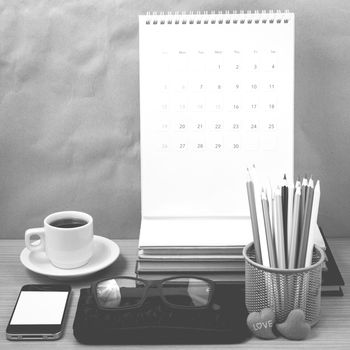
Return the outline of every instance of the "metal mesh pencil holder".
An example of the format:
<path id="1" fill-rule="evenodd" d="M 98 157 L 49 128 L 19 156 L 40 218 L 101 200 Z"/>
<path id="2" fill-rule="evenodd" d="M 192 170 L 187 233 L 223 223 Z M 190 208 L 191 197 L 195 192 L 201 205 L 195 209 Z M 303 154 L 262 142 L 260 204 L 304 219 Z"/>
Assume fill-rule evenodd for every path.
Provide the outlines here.
<path id="1" fill-rule="evenodd" d="M 312 260 L 312 265 L 306 268 L 292 269 L 287 269 L 269 268 L 256 263 L 255 251 L 253 241 L 244 248 L 243 253 L 245 260 L 245 299 L 247 308 L 249 312 L 258 312 L 265 308 L 271 308 L 275 313 L 277 323 L 284 322 L 290 312 L 294 309 L 302 309 L 305 314 L 305 319 L 312 327 L 319 321 L 321 308 L 321 290 L 322 268 L 325 257 L 323 250 L 315 245 Z"/>

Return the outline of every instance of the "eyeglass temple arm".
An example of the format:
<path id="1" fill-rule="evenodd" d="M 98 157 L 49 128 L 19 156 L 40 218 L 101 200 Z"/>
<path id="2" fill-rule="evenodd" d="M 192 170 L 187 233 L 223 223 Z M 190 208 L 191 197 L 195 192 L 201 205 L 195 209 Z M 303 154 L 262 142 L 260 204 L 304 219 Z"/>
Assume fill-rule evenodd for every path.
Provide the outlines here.
<path id="1" fill-rule="evenodd" d="M 180 287 L 172 288 L 167 287 L 162 289 L 162 294 L 165 296 L 191 296 L 188 292 L 187 288 L 178 288 Z M 121 287 L 120 290 L 122 296 L 129 297 L 142 297 L 145 292 L 144 288 L 133 288 Z M 147 296 L 158 296 L 160 295 L 159 290 L 158 288 L 149 288 L 147 291 Z"/>

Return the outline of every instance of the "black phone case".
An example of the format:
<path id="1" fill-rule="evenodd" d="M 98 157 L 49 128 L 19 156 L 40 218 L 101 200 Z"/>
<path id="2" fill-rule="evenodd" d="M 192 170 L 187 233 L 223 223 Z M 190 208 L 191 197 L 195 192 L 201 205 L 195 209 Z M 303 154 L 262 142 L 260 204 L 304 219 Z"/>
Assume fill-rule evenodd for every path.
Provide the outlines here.
<path id="1" fill-rule="evenodd" d="M 212 306 L 207 309 L 196 310 L 174 309 L 164 304 L 160 298 L 147 298 L 142 307 L 138 309 L 112 311 L 100 310 L 97 306 L 91 293 L 90 289 L 81 289 L 78 305 L 73 326 L 74 335 L 79 342 L 85 344 L 201 344 L 238 343 L 249 337 L 250 332 L 246 325 L 247 311 L 245 305 L 244 286 L 229 284 L 216 284 Z"/>

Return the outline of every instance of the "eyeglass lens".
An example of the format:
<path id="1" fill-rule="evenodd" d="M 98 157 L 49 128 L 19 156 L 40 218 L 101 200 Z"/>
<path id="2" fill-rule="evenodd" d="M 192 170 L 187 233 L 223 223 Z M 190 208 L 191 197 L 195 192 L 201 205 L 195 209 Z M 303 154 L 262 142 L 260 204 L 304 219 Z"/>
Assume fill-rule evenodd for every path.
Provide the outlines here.
<path id="1" fill-rule="evenodd" d="M 194 278 L 175 278 L 173 279 L 164 281 L 161 286 L 163 296 L 167 302 L 171 304 L 176 306 L 187 307 L 202 307 L 208 305 L 211 293 L 211 285 L 207 282 L 203 280 Z"/>
<path id="2" fill-rule="evenodd" d="M 142 281 L 138 280 L 123 278 L 117 278 L 103 281 L 97 284 L 96 289 L 97 298 L 98 302 L 102 307 L 107 308 L 113 308 L 128 307 L 137 305 L 141 300 L 144 294 L 145 285 Z"/>

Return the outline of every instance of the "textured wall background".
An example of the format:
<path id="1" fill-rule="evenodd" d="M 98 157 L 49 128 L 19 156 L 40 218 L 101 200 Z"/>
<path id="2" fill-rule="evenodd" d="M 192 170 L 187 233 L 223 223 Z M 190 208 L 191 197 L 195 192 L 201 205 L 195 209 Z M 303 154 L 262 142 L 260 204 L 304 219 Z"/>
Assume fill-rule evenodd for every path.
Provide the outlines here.
<path id="1" fill-rule="evenodd" d="M 288 9 L 296 14 L 295 101 L 295 173 L 311 173 L 320 179 L 322 192 L 319 222 L 329 236 L 349 235 L 350 191 L 350 132 L 349 104 L 350 87 L 350 1 L 221 1 L 193 0 L 175 1 L 87 0 L 12 0 L 0 0 L 0 238 L 22 238 L 25 228 L 40 226 L 43 217 L 52 212 L 66 209 L 86 211 L 94 216 L 96 234 L 112 237 L 134 238 L 138 236 L 140 217 L 139 115 L 138 64 L 138 15 L 147 11 L 234 10 Z"/>

